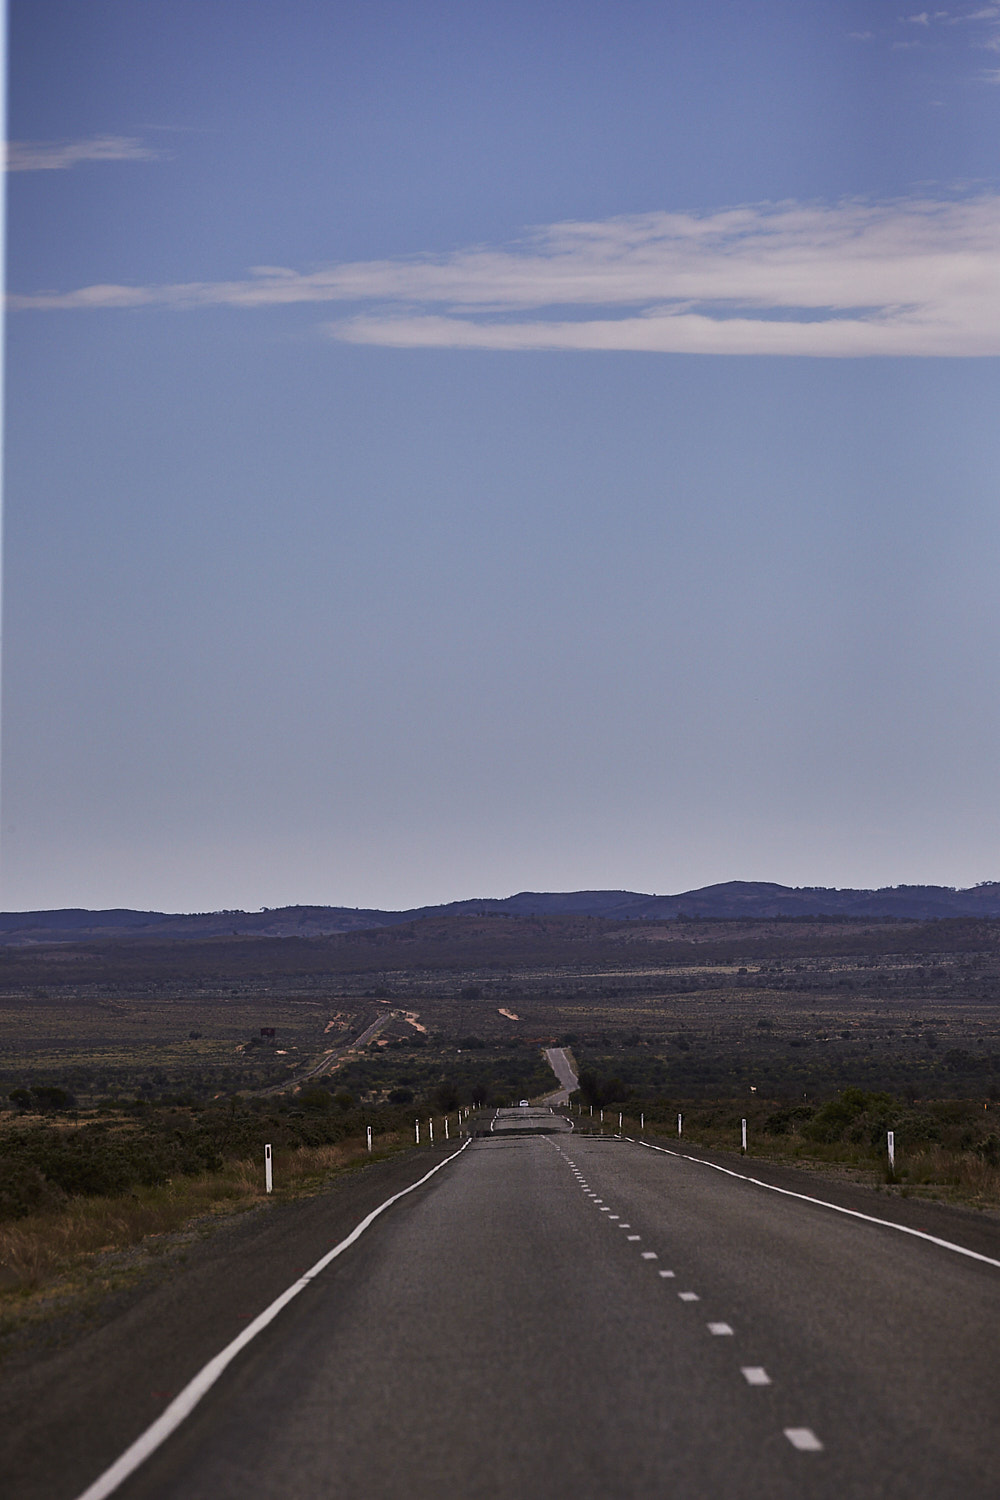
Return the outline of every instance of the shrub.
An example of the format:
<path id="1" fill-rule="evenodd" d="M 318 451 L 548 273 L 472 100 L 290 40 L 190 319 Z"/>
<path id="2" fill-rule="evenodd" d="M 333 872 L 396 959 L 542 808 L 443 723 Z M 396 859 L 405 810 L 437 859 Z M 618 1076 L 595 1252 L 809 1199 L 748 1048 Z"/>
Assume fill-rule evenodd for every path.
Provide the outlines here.
<path id="1" fill-rule="evenodd" d="M 437 1109 L 444 1113 L 448 1113 L 456 1109 L 459 1103 L 458 1091 L 452 1082 L 445 1081 L 438 1085 L 433 1094 L 433 1101 Z"/>
<path id="2" fill-rule="evenodd" d="M 24 1111 L 36 1111 L 42 1113 L 63 1111 L 74 1107 L 76 1101 L 73 1095 L 66 1089 L 56 1085 L 37 1085 L 30 1089 L 20 1088 L 12 1090 L 8 1096 L 17 1107 Z"/>
<path id="3" fill-rule="evenodd" d="M 870 1120 L 873 1115 L 883 1117 L 895 1107 L 892 1097 L 885 1093 L 870 1093 L 858 1088 L 852 1087 L 844 1090 L 833 1099 L 823 1104 L 811 1119 L 803 1125 L 803 1134 L 816 1142 L 828 1144 L 845 1139 L 849 1132 L 851 1138 L 857 1140 L 861 1138 L 855 1129 L 862 1120 Z"/>
<path id="4" fill-rule="evenodd" d="M 774 1112 L 763 1121 L 763 1128 L 765 1133 L 776 1135 L 787 1134 L 799 1128 L 807 1121 L 811 1120 L 816 1112 L 812 1106 L 806 1105 L 800 1105 Z"/>
<path id="5" fill-rule="evenodd" d="M 303 1109 L 314 1111 L 326 1111 L 332 1107 L 333 1100 L 328 1090 L 318 1086 L 314 1086 L 303 1091 L 299 1097 L 299 1101 Z"/>

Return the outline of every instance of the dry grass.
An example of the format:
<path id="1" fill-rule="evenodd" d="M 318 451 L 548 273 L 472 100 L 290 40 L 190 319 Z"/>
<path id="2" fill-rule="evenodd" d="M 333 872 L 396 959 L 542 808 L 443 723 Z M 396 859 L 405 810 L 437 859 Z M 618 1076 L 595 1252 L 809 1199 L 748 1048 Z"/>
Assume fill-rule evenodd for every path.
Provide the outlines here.
<path id="1" fill-rule="evenodd" d="M 1000 1168 L 991 1165 L 972 1153 L 950 1151 L 935 1145 L 897 1159 L 899 1178 L 905 1185 L 921 1191 L 929 1187 L 942 1189 L 944 1195 L 982 1207 L 1000 1207 Z"/>
<path id="2" fill-rule="evenodd" d="M 1000 1210 L 1000 1170 L 974 1153 L 933 1145 L 896 1151 L 896 1173 L 890 1178 L 886 1159 L 864 1146 L 841 1142 L 829 1144 L 807 1141 L 795 1134 L 771 1135 L 751 1128 L 747 1159 L 773 1160 L 833 1174 L 850 1175 L 871 1185 L 891 1184 L 905 1196 L 931 1197 L 984 1209 Z M 688 1145 L 731 1152 L 740 1151 L 739 1130 L 700 1125 L 694 1126 L 685 1121 L 684 1137 L 647 1127 L 646 1136 L 682 1150 Z M 617 1131 L 618 1109 L 605 1109 L 604 1132 L 609 1135 Z M 626 1115 L 623 1123 L 624 1133 L 638 1137 L 640 1121 Z"/>
<path id="3" fill-rule="evenodd" d="M 262 1164 L 254 1161 L 229 1162 L 218 1172 L 176 1179 L 166 1184 L 119 1197 L 83 1197 L 72 1199 L 63 1210 L 32 1215 L 0 1228 L 0 1309 L 6 1317 L 23 1300 L 75 1292 L 94 1277 L 99 1258 L 138 1247 L 153 1254 L 171 1236 L 195 1226 L 204 1227 L 211 1219 L 252 1208 L 266 1200 Z M 362 1144 L 346 1142 L 274 1154 L 274 1202 L 318 1193 L 334 1176 L 372 1160 Z M 398 1135 L 386 1135 L 379 1139 L 376 1160 L 408 1147 Z"/>

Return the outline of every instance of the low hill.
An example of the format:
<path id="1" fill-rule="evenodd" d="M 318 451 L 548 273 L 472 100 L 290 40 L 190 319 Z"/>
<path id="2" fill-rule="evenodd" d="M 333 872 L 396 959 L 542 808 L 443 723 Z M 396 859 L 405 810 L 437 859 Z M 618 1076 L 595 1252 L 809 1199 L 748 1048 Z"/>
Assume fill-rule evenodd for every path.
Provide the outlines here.
<path id="1" fill-rule="evenodd" d="M 248 912 L 238 910 L 191 914 L 173 914 L 125 909 L 99 910 L 77 909 L 0 913 L 0 946 L 101 941 L 167 941 L 221 937 L 308 938 L 339 935 L 452 916 L 584 916 L 618 921 L 711 920 L 758 920 L 778 918 L 883 919 L 920 921 L 959 917 L 1000 918 L 1000 882 L 985 882 L 967 889 L 925 885 L 900 886 L 869 890 L 784 886 L 776 883 L 731 881 L 673 895 L 652 895 L 626 891 L 524 892 L 505 898 L 472 899 L 402 911 L 302 905 Z"/>

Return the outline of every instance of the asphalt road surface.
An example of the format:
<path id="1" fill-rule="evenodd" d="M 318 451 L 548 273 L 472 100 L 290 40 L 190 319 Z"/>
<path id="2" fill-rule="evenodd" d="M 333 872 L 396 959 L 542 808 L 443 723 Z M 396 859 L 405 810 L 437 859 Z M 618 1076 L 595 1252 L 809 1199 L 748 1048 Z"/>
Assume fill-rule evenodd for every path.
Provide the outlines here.
<path id="1" fill-rule="evenodd" d="M 562 1105 L 567 1103 L 571 1092 L 577 1090 L 579 1079 L 564 1048 L 553 1047 L 544 1049 L 546 1058 L 561 1085 L 560 1090 L 546 1096 L 546 1102 Z"/>
<path id="2" fill-rule="evenodd" d="M 672 1500 L 921 1500 L 994 1500 L 1000 1492 L 1000 1399 L 997 1375 L 1000 1266 L 622 1139 L 576 1137 L 548 1110 L 503 1110 L 494 1129 L 381 1215 L 247 1346 L 173 1435 L 115 1492 L 125 1500 L 324 1500 L 343 1495 L 383 1500 L 592 1500 L 668 1497 Z M 1000 1263 L 1000 1232 L 988 1224 L 973 1240 Z M 522 1134 L 528 1115 L 545 1134 Z"/>

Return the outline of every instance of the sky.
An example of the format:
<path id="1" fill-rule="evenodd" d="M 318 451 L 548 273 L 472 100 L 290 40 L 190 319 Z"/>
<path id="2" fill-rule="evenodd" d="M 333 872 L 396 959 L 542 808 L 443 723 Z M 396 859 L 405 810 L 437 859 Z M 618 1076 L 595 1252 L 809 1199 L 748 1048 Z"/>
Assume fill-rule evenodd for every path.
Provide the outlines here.
<path id="1" fill-rule="evenodd" d="M 0 906 L 8 910 L 78 906 L 194 911 L 314 903 L 392 908 L 528 889 L 675 892 L 730 879 L 860 887 L 1000 879 L 1000 441 L 1000 4 L 924 10 L 872 0 L 128 0 L 12 0 L 9 9 L 0 851 Z"/>

